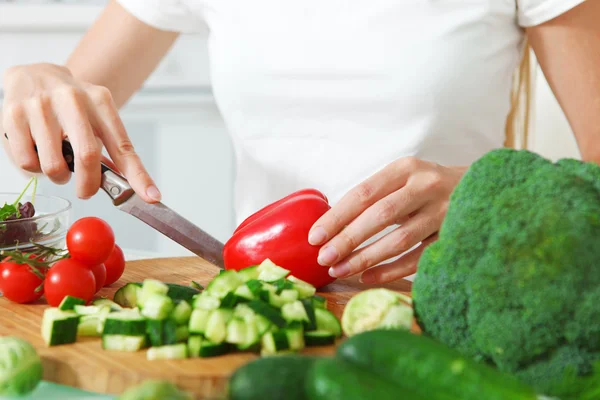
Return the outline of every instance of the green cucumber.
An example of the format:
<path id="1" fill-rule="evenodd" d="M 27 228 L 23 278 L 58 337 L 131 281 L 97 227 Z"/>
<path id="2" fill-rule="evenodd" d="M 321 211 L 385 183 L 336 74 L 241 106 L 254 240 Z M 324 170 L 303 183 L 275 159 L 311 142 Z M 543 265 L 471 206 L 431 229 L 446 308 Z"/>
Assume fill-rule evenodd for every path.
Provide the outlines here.
<path id="1" fill-rule="evenodd" d="M 117 335 L 102 335 L 102 348 L 105 350 L 117 351 L 126 352 L 134 352 L 138 351 L 142 349 L 146 346 L 146 335 L 137 336 Z"/>
<path id="2" fill-rule="evenodd" d="M 142 315 L 147 318 L 162 320 L 163 319 L 167 319 L 170 315 L 174 308 L 174 304 L 172 299 L 165 295 L 161 294 L 153 293 L 145 295 L 144 302 L 141 312 Z"/>
<path id="3" fill-rule="evenodd" d="M 211 310 L 219 308 L 221 300 L 213 296 L 205 291 L 198 295 L 194 297 L 193 304 L 193 309 L 202 309 Z"/>
<path id="4" fill-rule="evenodd" d="M 69 311 L 73 310 L 76 305 L 82 306 L 86 303 L 83 299 L 71 296 L 65 296 L 61 302 L 58 307 L 60 311 Z"/>
<path id="5" fill-rule="evenodd" d="M 308 371 L 304 383 L 307 398 L 311 400 L 340 400 L 363 399 L 392 400 L 404 399 L 417 400 L 443 399 L 431 396 L 420 396 L 386 380 L 367 369 L 361 368 L 353 364 L 333 358 L 319 358 Z"/>
<path id="6" fill-rule="evenodd" d="M 53 346 L 73 343 L 76 342 L 78 327 L 80 316 L 73 311 L 63 311 L 57 308 L 47 308 L 43 314 L 41 328 L 42 337 L 47 346 Z"/>
<path id="7" fill-rule="evenodd" d="M 285 320 L 289 323 L 295 321 L 304 323 L 305 322 L 309 323 L 310 321 L 308 315 L 304 306 L 302 302 L 298 300 L 291 303 L 284 304 L 281 310 L 282 315 Z"/>
<path id="8" fill-rule="evenodd" d="M 224 342 L 226 338 L 227 334 L 227 325 L 233 314 L 233 310 L 223 309 L 212 310 L 207 322 L 204 336 L 210 341 L 216 344 Z"/>
<path id="9" fill-rule="evenodd" d="M 271 282 L 276 281 L 284 278 L 288 275 L 290 271 L 278 266 L 269 259 L 265 259 L 257 268 L 258 272 L 258 280 L 266 282 Z"/>
<path id="10" fill-rule="evenodd" d="M 150 297 L 154 297 L 157 295 L 165 296 L 166 297 L 169 290 L 169 287 L 164 283 L 154 279 L 145 279 L 142 284 L 141 289 L 137 294 L 137 305 L 141 310 L 145 307 L 146 300 Z"/>
<path id="11" fill-rule="evenodd" d="M 118 289 L 114 296 L 114 302 L 123 307 L 132 308 L 138 305 L 137 296 L 142 287 L 142 283 L 136 282 L 132 283 L 129 283 Z M 168 289 L 166 295 L 172 299 L 174 303 L 178 303 L 182 301 L 185 301 L 191 304 L 194 296 L 201 294 L 201 289 L 196 287 L 188 286 L 172 283 L 164 283 Z M 164 287 L 161 288 L 162 292 L 164 292 Z"/>
<path id="12" fill-rule="evenodd" d="M 253 310 L 256 314 L 260 315 L 267 319 L 270 323 L 278 327 L 278 328 L 282 328 L 286 326 L 286 321 L 283 317 L 278 309 L 270 305 L 260 301 L 256 300 L 247 303 L 248 307 Z"/>
<path id="13" fill-rule="evenodd" d="M 193 312 L 191 305 L 185 301 L 181 301 L 176 305 L 171 314 L 171 318 L 179 325 L 183 325 L 188 323 L 191 316 L 192 310 Z"/>
<path id="14" fill-rule="evenodd" d="M 237 271 L 233 270 L 225 270 L 214 278 L 207 286 L 206 291 L 211 295 L 219 299 L 222 299 L 228 294 L 235 291 L 239 286 L 243 284 L 242 280 L 238 277 Z"/>
<path id="15" fill-rule="evenodd" d="M 188 337 L 188 356 L 191 358 L 195 358 L 200 356 L 200 350 L 203 340 L 202 336 L 198 335 L 193 335 Z"/>
<path id="16" fill-rule="evenodd" d="M 333 334 L 337 337 L 342 337 L 342 330 L 340 322 L 337 318 L 331 311 L 323 309 L 317 308 L 313 311 L 315 311 L 316 324 L 317 330 L 327 331 Z"/>
<path id="17" fill-rule="evenodd" d="M 212 311 L 199 308 L 193 310 L 189 322 L 189 332 L 192 334 L 204 334 L 206 329 L 207 323 Z"/>
<path id="18" fill-rule="evenodd" d="M 261 341 L 261 355 L 266 356 L 271 355 L 282 354 L 290 352 L 291 350 L 287 332 L 284 330 L 279 330 L 277 331 L 271 331 L 267 332 L 262 336 Z"/>
<path id="19" fill-rule="evenodd" d="M 336 336 L 330 332 L 325 331 L 321 331 L 315 330 L 317 331 L 304 332 L 304 339 L 306 347 L 315 346 L 324 346 L 331 345 L 335 344 Z"/>
<path id="20" fill-rule="evenodd" d="M 248 300 L 233 293 L 234 292 L 230 292 L 222 299 L 219 307 L 222 308 L 227 308 L 232 309 L 238 304 L 243 302 L 247 302 Z M 245 286 L 240 286 L 243 287 Z"/>
<path id="21" fill-rule="evenodd" d="M 253 295 L 254 298 L 259 298 L 263 292 L 264 290 L 263 286 L 264 286 L 263 282 L 260 281 L 256 279 L 248 280 L 245 284 Z"/>
<path id="22" fill-rule="evenodd" d="M 310 298 L 310 300 L 311 300 L 314 307 L 314 308 L 318 308 L 327 309 L 327 299 L 324 297 L 317 295 L 315 295 Z"/>
<path id="23" fill-rule="evenodd" d="M 94 300 L 91 305 L 100 306 L 109 306 L 111 311 L 122 311 L 123 309 L 120 305 L 113 301 L 109 299 L 105 298 L 101 298 Z"/>
<path id="24" fill-rule="evenodd" d="M 254 295 L 248 286 L 244 284 L 240 286 L 235 290 L 234 294 L 240 298 L 242 299 L 251 300 L 255 299 Z"/>
<path id="25" fill-rule="evenodd" d="M 272 285 L 276 288 L 276 293 L 279 294 L 284 290 L 294 289 L 294 284 L 290 281 L 284 278 L 282 278 L 270 283 Z"/>
<path id="26" fill-rule="evenodd" d="M 77 314 L 82 316 L 87 315 L 96 315 L 100 313 L 101 311 L 106 309 L 110 311 L 110 307 L 108 306 L 100 306 L 96 305 L 88 306 L 80 305 L 76 305 L 73 307 L 73 311 Z"/>
<path id="27" fill-rule="evenodd" d="M 138 294 L 141 290 L 141 284 L 137 283 L 128 283 L 116 291 L 113 299 L 115 303 L 122 307 L 129 308 L 137 307 L 137 300 Z"/>
<path id="28" fill-rule="evenodd" d="M 260 358 L 244 365 L 237 369 L 229 379 L 228 388 L 228 399 L 233 400 L 266 400 L 270 399 L 301 400 L 309 400 L 303 389 L 306 376 L 311 367 L 317 359 L 316 357 L 290 354 L 273 357 Z"/>
<path id="29" fill-rule="evenodd" d="M 77 331 L 77 336 L 83 336 L 100 337 L 102 332 L 99 328 L 99 322 L 98 317 L 91 315 L 81 316 L 78 326 Z"/>
<path id="30" fill-rule="evenodd" d="M 304 329 L 307 331 L 312 331 L 317 329 L 316 323 L 315 308 L 313 302 L 309 297 L 304 299 L 300 300 L 304 308 L 308 320 L 304 321 Z"/>
<path id="31" fill-rule="evenodd" d="M 362 371 L 370 371 L 404 390 L 422 395 L 423 398 L 435 399 L 488 400 L 533 400 L 537 398 L 533 390 L 512 376 L 502 373 L 496 369 L 463 356 L 457 351 L 427 337 L 400 330 L 374 330 L 351 337 L 338 347 L 336 356 L 360 367 Z"/>
<path id="32" fill-rule="evenodd" d="M 158 347 L 152 347 L 147 350 L 147 360 L 160 360 L 183 359 L 188 358 L 188 349 L 186 344 L 181 343 L 179 344 L 170 345 Z"/>
<path id="33" fill-rule="evenodd" d="M 107 315 L 104 324 L 103 331 L 103 335 L 118 335 L 135 336 L 144 335 L 146 332 L 146 319 L 137 312 L 132 310 L 125 310 L 120 312 L 114 312 Z"/>
<path id="34" fill-rule="evenodd" d="M 189 330 L 188 326 L 184 325 L 180 325 L 182 326 L 177 326 L 175 333 L 175 339 L 176 343 L 183 342 L 187 341 L 189 337 Z"/>
<path id="35" fill-rule="evenodd" d="M 299 299 L 309 298 L 315 295 L 317 289 L 312 285 L 308 283 L 293 276 L 288 276 L 287 279 L 289 281 L 293 284 L 293 288 L 299 293 Z"/>
<path id="36" fill-rule="evenodd" d="M 160 320 L 146 319 L 146 336 L 147 334 L 149 344 L 154 347 L 163 345 L 163 334 L 164 320 Z"/>
<path id="37" fill-rule="evenodd" d="M 221 343 L 214 343 L 207 340 L 203 340 L 200 347 L 199 357 L 213 357 L 222 355 L 227 354 L 231 349 L 231 345 L 225 342 Z"/>
<path id="38" fill-rule="evenodd" d="M 304 337 L 304 332 L 301 323 L 294 323 L 289 326 L 284 330 L 286 334 L 289 347 L 290 351 L 298 351 L 302 350 L 305 346 Z"/>
<path id="39" fill-rule="evenodd" d="M 259 275 L 258 266 L 251 266 L 245 268 L 238 271 L 238 276 L 242 282 L 246 282 L 250 280 L 257 279 Z"/>

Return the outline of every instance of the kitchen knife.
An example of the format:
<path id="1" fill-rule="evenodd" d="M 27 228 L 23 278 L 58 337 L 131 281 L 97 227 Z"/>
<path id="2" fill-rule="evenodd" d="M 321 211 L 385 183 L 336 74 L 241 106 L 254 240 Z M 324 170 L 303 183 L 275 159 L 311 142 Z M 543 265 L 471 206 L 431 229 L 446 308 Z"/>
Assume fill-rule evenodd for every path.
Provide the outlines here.
<path id="1" fill-rule="evenodd" d="M 219 241 L 165 205 L 159 202 L 152 204 L 147 203 L 136 194 L 125 178 L 102 162 L 101 167 L 102 178 L 101 187 L 108 195 L 117 208 L 137 218 L 195 254 L 219 267 L 224 269 L 223 254 L 224 244 Z M 74 153 L 71 145 L 67 140 L 63 140 L 62 147 L 63 155 L 71 172 L 74 172 Z"/>

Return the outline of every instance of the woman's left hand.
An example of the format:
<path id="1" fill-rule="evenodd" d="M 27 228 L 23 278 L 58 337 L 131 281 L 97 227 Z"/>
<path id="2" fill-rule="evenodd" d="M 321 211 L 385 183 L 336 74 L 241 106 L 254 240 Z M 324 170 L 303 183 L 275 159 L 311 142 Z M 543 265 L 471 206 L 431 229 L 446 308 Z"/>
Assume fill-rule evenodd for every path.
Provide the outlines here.
<path id="1" fill-rule="evenodd" d="M 309 235 L 309 242 L 314 245 L 321 245 L 318 262 L 325 267 L 330 266 L 329 274 L 340 279 L 363 272 L 360 280 L 367 284 L 385 283 L 411 275 L 416 272 L 418 260 L 425 247 L 437 238 L 437 234 L 447 211 L 450 195 L 468 167 L 447 167 L 410 157 L 397 160 L 354 188 L 314 224 Z M 386 228 L 400 223 L 396 229 L 372 243 L 357 249 L 363 243 Z M 371 268 L 384 261 L 405 253 L 401 258 L 375 268 Z M 407 252 L 420 243 L 419 247 Z"/>

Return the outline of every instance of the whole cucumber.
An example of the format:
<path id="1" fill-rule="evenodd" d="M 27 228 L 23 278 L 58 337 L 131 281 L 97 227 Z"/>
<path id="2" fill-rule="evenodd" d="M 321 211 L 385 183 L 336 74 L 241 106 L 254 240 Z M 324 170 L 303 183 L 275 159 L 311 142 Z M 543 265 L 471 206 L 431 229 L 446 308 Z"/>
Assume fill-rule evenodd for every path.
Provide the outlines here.
<path id="1" fill-rule="evenodd" d="M 427 337 L 397 330 L 375 330 L 359 334 L 347 340 L 338 347 L 337 356 L 396 384 L 401 387 L 418 392 L 432 400 L 452 398 L 464 400 L 534 400 L 538 398 L 534 390 L 516 379 L 489 366 L 464 357 L 452 348 Z"/>

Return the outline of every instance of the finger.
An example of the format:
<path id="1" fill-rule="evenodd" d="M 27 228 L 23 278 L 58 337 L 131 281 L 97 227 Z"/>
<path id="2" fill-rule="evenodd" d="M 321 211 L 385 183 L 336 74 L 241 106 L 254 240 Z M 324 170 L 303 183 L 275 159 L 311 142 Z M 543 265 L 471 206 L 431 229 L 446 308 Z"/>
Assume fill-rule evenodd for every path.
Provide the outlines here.
<path id="1" fill-rule="evenodd" d="M 68 136 L 74 151 L 75 175 L 76 181 L 77 195 L 79 198 L 86 199 L 92 197 L 99 189 L 101 178 L 101 168 L 100 164 L 101 150 L 102 145 L 100 140 L 95 136 L 86 111 L 86 103 L 85 94 L 76 89 L 71 88 L 64 92 L 62 96 L 58 99 L 55 109 L 60 111 L 58 116 L 64 130 Z"/>
<path id="2" fill-rule="evenodd" d="M 33 140 L 31 136 L 28 118 L 24 107 L 19 105 L 10 107 L 4 111 L 3 123 L 8 139 L 12 159 L 18 167 L 26 171 L 36 173 L 41 172 L 39 161 L 34 146 Z"/>
<path id="3" fill-rule="evenodd" d="M 121 172 L 116 166 L 112 160 L 107 157 L 103 155 L 101 158 L 103 163 L 111 169 L 116 172 L 120 174 L 122 174 Z"/>
<path id="4" fill-rule="evenodd" d="M 332 265 L 345 258 L 361 244 L 387 227 L 398 223 L 410 214 L 422 207 L 428 199 L 417 186 L 409 184 L 399 190 L 385 197 L 367 209 L 324 246 L 320 249 L 318 261 L 321 265 L 327 266 Z"/>
<path id="5" fill-rule="evenodd" d="M 424 209 L 414 217 L 401 226 L 374 242 L 354 252 L 343 261 L 333 266 L 330 270 L 330 275 L 337 278 L 341 278 L 353 275 L 372 267 L 384 261 L 408 251 L 419 243 L 437 232 L 441 224 L 442 219 L 439 214 L 434 214 Z"/>
<path id="6" fill-rule="evenodd" d="M 161 193 L 143 165 L 140 158 L 136 152 L 132 143 L 127 134 L 114 102 L 108 89 L 96 86 L 90 91 L 95 110 L 95 124 L 100 132 L 101 137 L 108 152 L 115 164 L 129 182 L 136 193 L 145 201 L 151 203 L 157 202 L 161 200 Z"/>
<path id="7" fill-rule="evenodd" d="M 409 176 L 418 166 L 419 161 L 413 158 L 404 158 L 390 164 L 351 190 L 333 207 L 318 220 L 315 223 L 311 229 L 308 240 L 311 245 L 321 245 L 338 233 L 347 225 L 365 210 L 379 200 L 404 186 Z"/>
<path id="8" fill-rule="evenodd" d="M 375 267 L 368 270 L 363 273 L 360 280 L 366 284 L 382 284 L 405 278 L 417 272 L 418 263 L 423 252 L 427 246 L 434 242 L 438 237 L 437 233 L 422 242 L 422 244 L 418 247 L 394 261 L 387 264 Z"/>
<path id="9" fill-rule="evenodd" d="M 71 175 L 66 162 L 62 154 L 62 131 L 52 109 L 52 105 L 50 99 L 40 98 L 31 103 L 28 108 L 28 112 L 31 132 L 37 146 L 37 151 L 42 172 L 51 180 L 55 183 L 60 184 L 64 184 L 68 182 Z"/>

